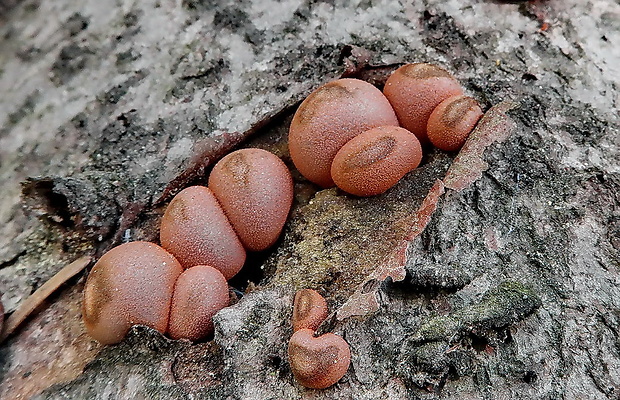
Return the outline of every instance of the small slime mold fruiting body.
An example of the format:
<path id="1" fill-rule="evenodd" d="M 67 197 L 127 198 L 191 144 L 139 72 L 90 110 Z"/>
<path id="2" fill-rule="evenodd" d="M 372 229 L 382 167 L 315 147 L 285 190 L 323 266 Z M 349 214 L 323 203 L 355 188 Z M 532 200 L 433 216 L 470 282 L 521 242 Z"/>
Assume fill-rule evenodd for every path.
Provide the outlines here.
<path id="1" fill-rule="evenodd" d="M 312 329 L 302 329 L 295 332 L 290 339 L 288 350 L 289 360 L 293 374 L 300 384 L 306 387 L 316 389 L 324 389 L 334 384 L 343 377 L 349 367 L 351 355 L 349 346 L 343 338 L 330 332 L 315 338 Z"/>
<path id="2" fill-rule="evenodd" d="M 227 282 L 221 272 L 214 268 L 207 266 L 194 266 L 184 271 L 179 277 L 176 283 L 171 305 L 168 333 L 173 340 L 183 338 L 196 341 L 203 339 L 213 333 L 212 317 L 220 310 L 229 305 L 229 294 Z"/>
<path id="3" fill-rule="evenodd" d="M 349 193 L 359 196 L 373 196 L 384 192 L 393 186 L 407 173 L 414 169 L 420 164 L 422 157 L 422 150 L 418 139 L 410 132 L 402 128 L 390 126 L 385 126 L 372 129 L 357 136 L 342 147 L 335 157 L 331 169 L 331 173 L 334 181 L 339 188 Z"/>
<path id="4" fill-rule="evenodd" d="M 340 79 L 321 86 L 307 97 L 300 105 L 293 118 L 289 133 L 289 147 L 292 160 L 301 174 L 309 180 L 325 188 L 334 186 L 330 171 L 333 158 L 342 146 L 354 137 L 371 128 L 388 125 L 398 126 L 398 121 L 392 107 L 381 91 L 369 83 L 355 79 Z"/>
<path id="5" fill-rule="evenodd" d="M 175 196 L 169 205 L 161 221 L 160 236 L 162 247 L 146 242 L 135 242 L 124 244 L 106 253 L 93 268 L 86 285 L 84 303 L 84 319 L 89 335 L 104 344 L 119 343 L 132 325 L 140 324 L 149 326 L 176 339 L 202 340 L 213 332 L 212 316 L 230 303 L 227 280 L 233 277 L 244 265 L 247 249 L 257 251 L 266 249 L 276 241 L 284 225 L 291 206 L 293 194 L 292 179 L 284 163 L 274 155 L 261 149 L 246 149 L 230 153 L 215 166 L 210 181 L 213 189 L 201 186 L 188 187 Z"/>
<path id="6" fill-rule="evenodd" d="M 239 150 L 229 154 L 220 160 L 214 167 L 209 178 L 209 187 L 219 202 L 244 247 L 250 251 L 262 251 L 274 244 L 278 238 L 286 221 L 293 200 L 293 182 L 289 171 L 285 164 L 276 155 L 261 149 L 252 148 Z"/>
<path id="7" fill-rule="evenodd" d="M 169 205 L 161 221 L 160 236 L 162 247 L 174 255 L 185 268 L 200 265 L 208 265 L 220 270 L 227 280 L 233 277 L 242 267 L 245 261 L 246 253 L 234 230 L 211 190 L 202 186 L 193 186 L 185 189 L 175 196 Z"/>
<path id="8" fill-rule="evenodd" d="M 307 329 L 316 330 L 325 319 L 327 317 L 328 311 L 326 300 L 317 291 L 310 289 L 302 289 L 295 294 L 292 319 L 293 330 L 297 331 L 301 329 Z"/>
<path id="9" fill-rule="evenodd" d="M 447 151 L 455 151 L 461 148 L 483 113 L 477 101 L 470 97 L 461 95 L 451 97 L 441 102 L 435 109 L 429 118 L 427 130 L 429 139 L 433 145 L 442 150 Z"/>
<path id="10" fill-rule="evenodd" d="M 103 344 L 113 344 L 121 341 L 131 326 L 138 324 L 148 326 L 162 333 L 166 331 L 168 324 L 170 305 L 175 283 L 183 269 L 177 260 L 169 253 L 159 246 L 146 242 L 131 242 L 119 246 L 104 254 L 95 265 L 89 275 L 84 292 L 83 317 L 88 334 Z"/>

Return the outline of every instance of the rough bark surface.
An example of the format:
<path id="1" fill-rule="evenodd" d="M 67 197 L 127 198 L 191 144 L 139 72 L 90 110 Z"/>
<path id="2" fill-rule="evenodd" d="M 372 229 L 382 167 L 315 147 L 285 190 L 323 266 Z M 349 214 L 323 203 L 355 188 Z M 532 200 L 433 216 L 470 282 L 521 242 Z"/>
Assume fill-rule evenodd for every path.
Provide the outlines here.
<path id="1" fill-rule="evenodd" d="M 615 0 L 557 0 L 517 2 L 475 0 L 353 1 L 192 0 L 136 2 L 0 0 L 0 166 L 0 291 L 6 312 L 13 312 L 26 297 L 67 263 L 83 254 L 99 254 L 122 241 L 157 238 L 158 220 L 171 195 L 191 183 L 204 183 L 212 162 L 239 145 L 270 149 L 291 166 L 285 137 L 294 108 L 314 87 L 340 76 L 358 76 L 380 86 L 387 73 L 404 62 L 434 62 L 450 70 L 486 110 L 496 104 L 509 104 L 491 124 L 503 141 L 482 139 L 466 153 L 427 152 L 422 166 L 384 195 L 360 200 L 333 189 L 319 191 L 294 171 L 296 203 L 277 247 L 251 256 L 241 275 L 230 283 L 245 294 L 237 303 L 216 315 L 214 340 L 199 345 L 171 340 L 139 326 L 120 345 L 102 347 L 85 334 L 79 313 L 84 276 L 72 280 L 0 348 L 0 398 L 179 399 L 617 399 L 620 395 L 620 144 L 618 108 L 620 104 L 620 4 Z M 326 296 L 332 314 L 320 329 L 341 334 L 351 346 L 352 365 L 341 382 L 325 390 L 307 390 L 295 382 L 286 355 L 294 290 L 311 286 Z"/>

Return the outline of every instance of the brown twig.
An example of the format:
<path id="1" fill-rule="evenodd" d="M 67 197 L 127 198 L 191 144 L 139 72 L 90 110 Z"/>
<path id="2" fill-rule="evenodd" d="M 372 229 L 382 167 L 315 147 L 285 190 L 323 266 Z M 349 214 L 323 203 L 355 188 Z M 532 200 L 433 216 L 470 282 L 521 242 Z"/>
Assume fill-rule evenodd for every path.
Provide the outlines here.
<path id="1" fill-rule="evenodd" d="M 32 313 L 38 307 L 54 292 L 63 284 L 83 270 L 91 261 L 91 256 L 84 256 L 74 261 L 63 268 L 25 300 L 20 306 L 7 320 L 0 338 L 0 344 L 15 331 Z"/>

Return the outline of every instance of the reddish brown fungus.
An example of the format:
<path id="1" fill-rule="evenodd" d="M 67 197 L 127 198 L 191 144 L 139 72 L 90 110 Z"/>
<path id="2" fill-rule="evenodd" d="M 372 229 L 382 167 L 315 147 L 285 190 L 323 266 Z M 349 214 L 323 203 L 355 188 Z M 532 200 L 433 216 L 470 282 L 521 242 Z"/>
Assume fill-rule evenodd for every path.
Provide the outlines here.
<path id="1" fill-rule="evenodd" d="M 293 330 L 297 331 L 301 329 L 307 329 L 316 330 L 325 319 L 327 317 L 328 311 L 326 300 L 317 291 L 310 289 L 302 289 L 295 294 L 292 319 Z"/>
<path id="2" fill-rule="evenodd" d="M 222 158 L 214 167 L 209 179 L 209 187 L 219 202 L 243 245 L 247 250 L 254 251 L 264 250 L 274 244 L 279 236 L 284 225 L 290 209 L 293 197 L 293 185 L 291 176 L 285 164 L 275 155 L 265 150 L 253 148 L 235 151 Z"/>
<path id="3" fill-rule="evenodd" d="M 383 92 L 393 106 L 401 126 L 415 134 L 423 145 L 428 142 L 426 131 L 428 120 L 433 110 L 444 100 L 449 97 L 462 94 L 463 90 L 455 78 L 442 68 L 431 64 L 419 63 L 405 65 L 396 70 L 387 80 Z"/>
<path id="4" fill-rule="evenodd" d="M 132 325 L 145 325 L 164 333 L 167 327 L 171 300 L 175 282 L 182 271 L 182 267 L 174 257 L 162 248 L 152 243 L 144 242 L 131 242 L 119 246 L 104 254 L 94 266 L 88 277 L 84 293 L 83 317 L 87 331 L 96 340 L 104 344 L 120 343 Z"/>
<path id="5" fill-rule="evenodd" d="M 289 133 L 289 148 L 292 160 L 301 174 L 311 181 L 323 187 L 330 187 L 334 185 L 330 172 L 332 161 L 339 149 L 352 138 L 369 129 L 379 126 L 389 125 L 398 126 L 398 121 L 390 103 L 377 88 L 366 82 L 355 79 L 340 79 L 321 86 L 307 97 L 299 107 L 293 118 Z"/>
<path id="6" fill-rule="evenodd" d="M 183 272 L 177 280 L 172 299 L 168 329 L 169 336 L 174 339 L 184 338 L 194 341 L 203 339 L 210 335 L 213 331 L 212 317 L 220 310 L 229 305 L 229 295 L 227 282 L 221 272 L 214 268 L 207 266 L 194 266 Z"/>
<path id="7" fill-rule="evenodd" d="M 461 148 L 483 113 L 476 100 L 470 97 L 461 95 L 451 97 L 441 102 L 436 108 L 431 115 L 428 122 L 427 132 L 429 139 L 433 145 L 440 149 L 447 151 L 454 151 Z"/>
<path id="8" fill-rule="evenodd" d="M 326 388 L 334 384 L 343 377 L 349 367 L 351 355 L 349 346 L 343 338 L 330 332 L 315 338 L 312 329 L 302 329 L 295 332 L 290 339 L 288 350 L 289 360 L 292 372 L 299 383 L 307 388 L 321 389 Z"/>
<path id="9" fill-rule="evenodd" d="M 246 253 L 234 230 L 211 190 L 202 186 L 193 186 L 185 189 L 175 196 L 169 205 L 161 221 L 160 238 L 162 246 L 176 257 L 184 268 L 200 265 L 209 265 L 221 271 L 227 280 L 234 276 L 242 267 L 245 261 Z"/>
<path id="10" fill-rule="evenodd" d="M 402 128 L 390 126 L 371 129 L 354 138 L 342 147 L 334 159 L 331 169 L 332 177 L 337 186 L 347 192 L 359 196 L 370 196 L 383 193 L 397 183 L 404 175 L 417 167 L 420 163 L 422 156 L 421 146 L 417 138 L 410 132 Z"/>

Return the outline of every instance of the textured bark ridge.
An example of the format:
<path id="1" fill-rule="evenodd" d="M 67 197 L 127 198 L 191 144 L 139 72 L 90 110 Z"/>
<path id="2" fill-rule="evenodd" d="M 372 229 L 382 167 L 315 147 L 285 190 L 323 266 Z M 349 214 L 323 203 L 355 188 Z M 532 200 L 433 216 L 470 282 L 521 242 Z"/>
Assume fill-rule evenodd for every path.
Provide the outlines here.
<path id="1" fill-rule="evenodd" d="M 0 398 L 299 399 L 466 399 L 616 399 L 620 390 L 620 298 L 617 287 L 620 271 L 620 139 L 619 124 L 620 5 L 613 0 L 535 0 L 526 2 L 418 0 L 404 4 L 395 1 L 329 2 L 286 0 L 116 2 L 112 9 L 96 1 L 0 0 L 0 181 L 5 192 L 0 198 L 0 292 L 6 311 L 11 312 L 64 265 L 84 254 L 98 254 L 123 241 L 157 238 L 159 220 L 171 196 L 189 184 L 204 183 L 212 164 L 233 148 L 256 146 L 275 152 L 292 168 L 285 136 L 296 105 L 313 89 L 339 76 L 358 77 L 380 86 L 390 72 L 405 62 L 435 62 L 450 71 L 489 113 L 477 136 L 457 155 L 434 150 L 426 152 L 422 165 L 385 194 L 361 200 L 334 189 L 319 190 L 294 171 L 295 203 L 281 239 L 272 250 L 252 255 L 233 286 L 244 293 L 240 301 L 216 314 L 214 340 L 198 344 L 169 340 L 147 328 L 137 327 L 118 346 L 102 347 L 86 336 L 79 316 L 83 276 L 68 281 L 24 327 L 0 346 Z M 351 346 L 351 367 L 340 383 L 321 391 L 305 389 L 294 381 L 286 355 L 294 291 L 312 287 L 325 296 L 332 312 L 318 331 L 339 333 Z"/>

